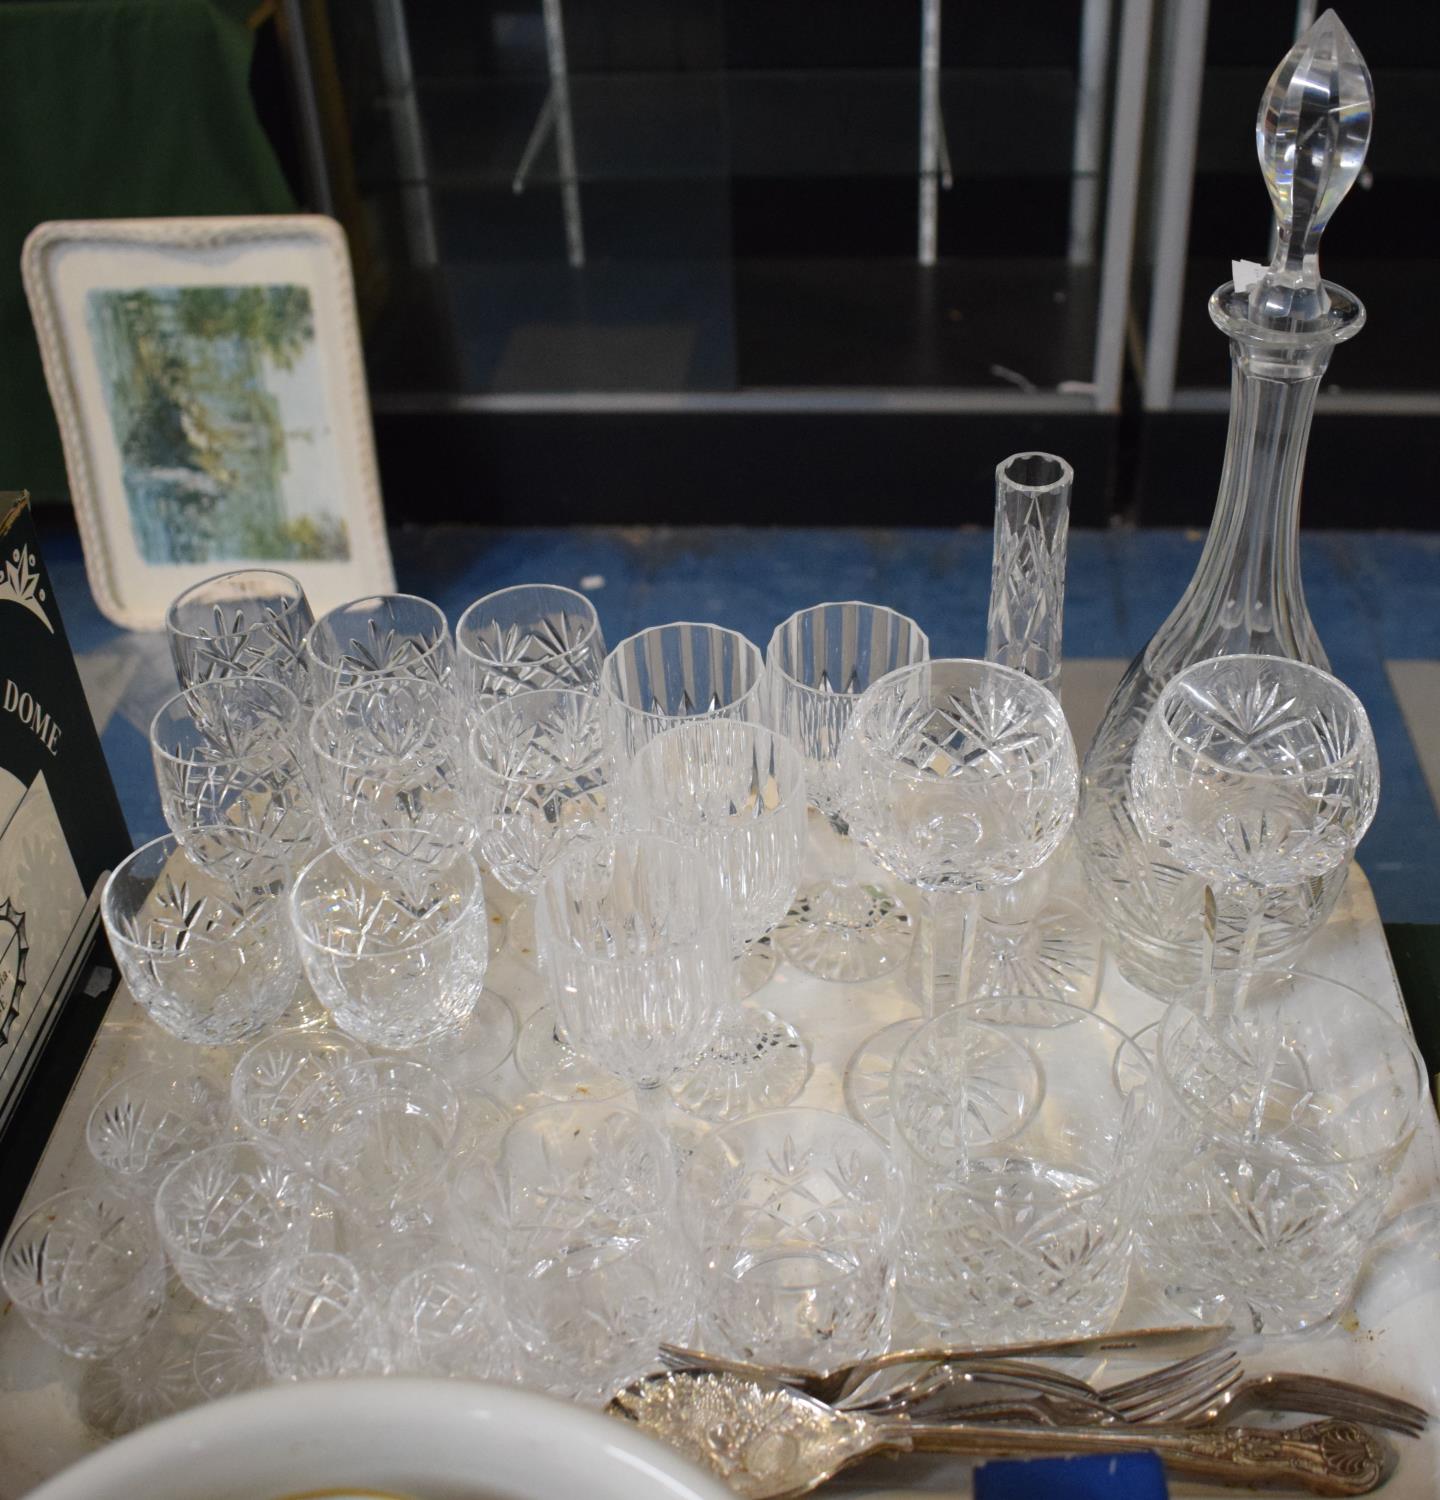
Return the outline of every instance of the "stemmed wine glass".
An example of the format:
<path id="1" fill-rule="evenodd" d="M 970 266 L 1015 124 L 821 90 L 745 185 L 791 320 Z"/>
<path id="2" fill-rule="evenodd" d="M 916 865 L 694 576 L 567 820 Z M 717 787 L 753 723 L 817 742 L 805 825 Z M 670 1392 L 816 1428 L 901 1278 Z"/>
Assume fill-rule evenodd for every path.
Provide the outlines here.
<path id="1" fill-rule="evenodd" d="M 606 651 L 596 608 L 586 596 L 555 584 L 523 584 L 491 593 L 469 605 L 456 624 L 457 665 L 461 695 L 470 713 L 480 712 L 502 698 L 546 688 L 569 688 L 593 692 Z"/>
<path id="2" fill-rule="evenodd" d="M 349 686 L 398 675 L 444 682 L 451 674 L 455 657 L 446 617 L 437 605 L 415 595 L 373 595 L 336 607 L 317 620 L 305 638 L 305 660 L 315 683 L 314 698 L 318 703 Z"/>
<path id="3" fill-rule="evenodd" d="M 1039 683 L 1012 669 L 979 661 L 952 658 L 901 668 L 874 683 L 860 698 L 841 750 L 845 805 L 852 830 L 886 869 L 917 888 L 924 902 L 924 919 L 911 962 L 927 1018 L 969 998 L 976 893 L 1014 882 L 1053 854 L 1073 819 L 1079 780 L 1074 743 L 1057 699 Z M 847 1068 L 847 1104 L 862 1121 L 879 1129 L 888 1107 L 885 1091 L 890 1063 L 917 1023 L 901 1021 L 885 1029 L 860 1047 Z"/>
<path id="4" fill-rule="evenodd" d="M 804 758 L 808 801 L 824 815 L 833 834 L 834 862 L 824 878 L 799 890 L 786 918 L 775 929 L 775 945 L 793 964 L 826 980 L 848 982 L 873 978 L 894 968 L 909 951 L 910 918 L 892 894 L 859 878 L 857 852 L 842 810 L 838 759 L 841 739 L 861 693 L 875 680 L 897 668 L 928 659 L 928 639 L 912 619 L 882 606 L 853 601 L 821 604 L 796 612 L 776 628 L 766 652 L 770 720 L 776 730 L 794 742 Z"/>
<path id="5" fill-rule="evenodd" d="M 751 991 L 746 972 L 753 946 L 787 911 L 798 881 L 804 846 L 806 808 L 803 764 L 793 744 L 763 726 L 719 720 L 682 722 L 644 744 L 632 763 L 622 785 L 622 815 L 627 825 L 659 834 L 698 849 L 719 868 L 727 902 L 735 998 L 722 1019 L 716 1039 L 675 1090 L 680 1106 L 710 1119 L 725 1119 L 789 1103 L 803 1088 L 809 1072 L 809 1050 L 794 1028 L 768 1011 L 743 1008 L 738 1000 Z"/>
<path id="6" fill-rule="evenodd" d="M 764 722 L 764 661 L 758 648 L 743 635 L 715 624 L 679 622 L 648 628 L 622 641 L 606 658 L 600 670 L 599 692 L 607 707 L 607 729 L 612 757 L 618 769 L 628 765 L 646 742 L 686 719 L 723 719 L 757 723 Z"/>
<path id="7" fill-rule="evenodd" d="M 284 684 L 302 700 L 311 696 L 303 645 L 315 619 L 302 586 L 290 575 L 276 570 L 250 569 L 225 573 L 196 584 L 176 597 L 166 612 L 166 632 L 180 687 L 237 675 L 259 675 Z"/>
<path id="8" fill-rule="evenodd" d="M 667 1097 L 664 1089 L 679 1072 L 693 1065 L 709 1045 L 731 994 L 730 955 L 725 930 L 715 919 L 725 902 L 718 863 L 705 852 L 646 833 L 620 833 L 576 842 L 556 861 L 543 882 L 537 908 L 542 970 L 551 999 L 571 1046 L 631 1086 L 642 1110 L 649 1111 Z"/>
<path id="9" fill-rule="evenodd" d="M 568 687 L 528 689 L 497 699 L 479 710 L 471 735 L 468 764 L 470 809 L 477 835 L 476 851 L 505 890 L 522 897 L 535 898 L 548 872 L 575 839 L 602 830 L 609 820 L 609 761 L 604 745 L 602 708 L 596 695 Z M 516 1065 L 531 1087 L 550 1098 L 603 1097 L 616 1085 L 584 1052 L 567 1045 L 552 1007 L 542 1002 L 523 1026 L 516 1044 Z"/>
<path id="10" fill-rule="evenodd" d="M 764 664 L 759 650 L 742 635 L 714 624 L 680 622 L 648 628 L 622 641 L 600 664 L 598 686 L 611 791 L 641 746 L 680 721 L 715 718 L 762 722 Z M 554 1098 L 573 1098 L 576 1087 L 583 1087 L 587 1098 L 602 1098 L 606 1086 L 618 1093 L 621 1084 L 600 1074 L 584 1076 L 584 1060 L 567 1044 L 559 1019 L 547 1004 L 536 1010 L 522 1027 L 516 1046 L 516 1064 L 535 1089 Z M 507 936 L 507 952 L 516 940 Z"/>
<path id="11" fill-rule="evenodd" d="M 1141 732 L 1132 769 L 1132 795 L 1140 826 L 1176 860 L 1207 882 L 1206 922 L 1209 952 L 1205 1008 L 1239 1006 L 1260 956 L 1257 951 L 1268 890 L 1323 876 L 1349 859 L 1375 815 L 1379 786 L 1378 754 L 1366 712 L 1352 690 L 1319 668 L 1283 658 L 1243 654 L 1207 659 L 1178 674 L 1161 693 Z"/>
<path id="12" fill-rule="evenodd" d="M 283 683 L 257 676 L 228 676 L 195 683 L 166 702 L 155 715 L 150 730 L 152 754 L 165 820 L 187 853 L 197 863 L 241 887 L 288 875 L 318 851 L 323 835 L 302 762 L 303 709 L 300 700 Z"/>
<path id="13" fill-rule="evenodd" d="M 404 835 L 408 857 L 411 835 L 429 834 L 436 849 L 466 848 L 472 840 L 465 789 L 464 750 L 456 701 L 448 685 L 424 676 L 393 674 L 341 689 L 318 706 L 310 724 L 309 768 L 319 810 L 329 834 L 336 842 L 364 834 L 375 840 L 374 851 L 383 849 L 386 834 Z"/>

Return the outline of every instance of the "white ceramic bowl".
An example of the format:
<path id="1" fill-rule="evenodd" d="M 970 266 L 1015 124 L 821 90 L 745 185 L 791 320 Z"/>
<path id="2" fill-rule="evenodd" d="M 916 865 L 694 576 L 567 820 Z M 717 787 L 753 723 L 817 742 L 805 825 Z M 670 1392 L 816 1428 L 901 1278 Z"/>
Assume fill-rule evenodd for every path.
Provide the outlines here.
<path id="1" fill-rule="evenodd" d="M 410 1500 L 706 1500 L 733 1500 L 732 1492 L 657 1442 L 611 1417 L 519 1389 L 459 1381 L 389 1378 L 340 1380 L 274 1387 L 225 1399 L 141 1429 L 83 1460 L 34 1491 L 29 1500 L 287 1500 L 318 1491 L 330 1496 L 392 1496 Z"/>

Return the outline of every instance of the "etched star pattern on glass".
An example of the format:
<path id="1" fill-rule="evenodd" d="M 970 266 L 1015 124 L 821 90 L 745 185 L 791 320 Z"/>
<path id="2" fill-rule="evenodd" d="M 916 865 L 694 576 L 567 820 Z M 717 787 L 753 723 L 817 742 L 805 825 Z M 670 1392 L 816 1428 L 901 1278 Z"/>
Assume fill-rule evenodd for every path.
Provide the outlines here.
<path id="1" fill-rule="evenodd" d="M 1215 893 L 1214 967 L 1247 971 L 1253 968 L 1267 890 L 1322 877 L 1348 860 L 1373 819 L 1378 800 L 1379 768 L 1375 742 L 1363 706 L 1347 687 L 1320 669 L 1273 656 L 1233 655 L 1198 663 L 1175 676 L 1160 696 L 1137 743 L 1132 773 L 1132 797 L 1139 822 L 1168 858 L 1204 879 Z"/>
<path id="2" fill-rule="evenodd" d="M 102 917 L 115 957 L 135 998 L 163 1029 L 185 1041 L 210 1046 L 227 1045 L 254 1034 L 283 1013 L 295 993 L 300 967 L 280 882 L 239 892 L 189 860 L 170 834 L 136 849 L 111 875 L 102 898 Z"/>
<path id="3" fill-rule="evenodd" d="M 111 1355 L 139 1337 L 161 1309 L 165 1288 L 164 1258 L 149 1210 L 120 1194 L 76 1188 L 41 1201 L 13 1226 L 0 1253 L 0 1281 L 12 1303 L 38 1335 L 66 1353 L 89 1360 Z"/>
<path id="4" fill-rule="evenodd" d="M 505 1206 L 505 1301 L 520 1349 L 522 1378 L 572 1398 L 598 1401 L 649 1366 L 661 1339 L 683 1338 L 693 1316 L 693 1286 L 683 1246 L 672 1225 L 675 1167 L 665 1137 L 637 1114 L 608 1103 L 553 1104 L 522 1117 L 506 1133 L 499 1164 L 500 1188 Z"/>
<path id="5" fill-rule="evenodd" d="M 972 913 L 972 892 L 1014 882 L 1054 853 L 1073 819 L 1077 782 L 1074 743 L 1057 699 L 1032 679 L 1002 666 L 970 660 L 939 660 L 890 672 L 862 695 L 841 750 L 851 830 L 888 870 L 926 894 L 930 929 L 923 947 L 922 996 L 928 1012 L 968 996 Z"/>
<path id="6" fill-rule="evenodd" d="M 370 1291 L 353 1262 L 340 1254 L 310 1251 L 270 1279 L 263 1290 L 261 1306 L 265 1320 L 265 1365 L 273 1380 L 321 1379 L 342 1375 L 384 1371 L 386 1360 L 382 1326 Z"/>
<path id="7" fill-rule="evenodd" d="M 87 1120 L 86 1139 L 91 1153 L 121 1189 L 152 1191 L 173 1166 L 214 1141 L 226 1124 L 225 1097 L 203 1074 L 177 1076 L 171 1066 L 155 1066 L 132 1073 L 114 1083 L 99 1096 Z"/>
<path id="8" fill-rule="evenodd" d="M 314 991 L 342 1031 L 366 1044 L 400 1048 L 417 1046 L 464 1024 L 481 996 L 488 959 L 488 926 L 480 871 L 469 853 L 439 848 L 428 834 L 417 834 L 409 841 L 394 833 L 381 840 L 353 839 L 323 853 L 299 874 L 290 896 L 291 912 L 305 970 Z M 392 852 L 401 868 L 393 880 L 383 872 Z"/>
<path id="9" fill-rule="evenodd" d="M 180 687 L 237 675 L 260 675 L 284 684 L 304 700 L 309 696 L 309 680 L 302 647 L 313 620 L 310 604 L 297 580 L 279 571 L 256 569 L 221 574 L 182 592 L 169 607 L 166 618 L 167 636 Z"/>
<path id="10" fill-rule="evenodd" d="M 606 650 L 594 604 L 582 594 L 555 585 L 525 584 L 488 594 L 468 607 L 455 627 L 461 695 L 470 711 L 477 712 L 506 697 L 550 687 L 594 692 Z"/>
<path id="11" fill-rule="evenodd" d="M 443 1175 L 459 1123 L 459 1100 L 454 1090 L 439 1073 L 421 1063 L 401 1058 L 379 1056 L 327 1074 L 316 1080 L 298 1106 L 283 1137 L 284 1148 L 345 1205 L 346 1210 L 382 1226 L 400 1227 L 409 1222 L 405 1210 L 424 1200 Z"/>
<path id="12" fill-rule="evenodd" d="M 1139 1231 L 1142 1259 L 1167 1298 L 1186 1313 L 1266 1334 L 1292 1332 L 1323 1323 L 1344 1307 L 1377 1230 L 1428 1091 L 1425 1067 L 1406 1031 L 1364 995 L 1342 984 L 1298 971 L 1282 974 L 1261 972 L 1252 983 L 1242 1010 L 1204 1017 L 1197 992 L 1171 1007 L 1160 1027 L 1156 1067 L 1165 1095 L 1164 1125 L 1147 1184 Z"/>
<path id="13" fill-rule="evenodd" d="M 438 1375 L 472 1379 L 505 1379 L 513 1374 L 513 1358 L 508 1323 L 498 1299 L 498 1280 L 475 1265 L 452 1262 L 432 1262 L 414 1270 L 395 1286 L 388 1301 L 389 1337 L 392 1371 L 403 1374 Z"/>
<path id="14" fill-rule="evenodd" d="M 240 886 L 287 875 L 317 851 L 323 835 L 302 763 L 303 715 L 301 703 L 286 686 L 260 678 L 230 677 L 195 684 L 166 703 L 155 715 L 150 732 L 153 761 L 165 820 L 193 860 Z"/>
<path id="15" fill-rule="evenodd" d="M 329 1029 L 318 1032 L 297 1028 L 288 1028 L 269 1034 L 254 1044 L 238 1060 L 231 1078 L 230 1099 L 235 1121 L 247 1135 L 264 1144 L 281 1147 L 296 1112 L 314 1083 L 364 1060 L 366 1053 L 361 1045 Z"/>
<path id="16" fill-rule="evenodd" d="M 203 1149 L 175 1166 L 161 1184 L 155 1198 L 156 1223 L 170 1261 L 187 1288 L 205 1304 L 225 1311 L 255 1299 L 271 1273 L 306 1248 L 310 1211 L 310 1190 L 307 1180 L 279 1155 L 253 1142 L 232 1142 Z"/>
<path id="17" fill-rule="evenodd" d="M 470 742 L 471 815 L 476 831 L 476 852 L 506 889 L 533 895 L 547 871 L 574 838 L 599 831 L 607 818 L 608 763 L 603 736 L 603 713 L 598 697 L 572 690 L 544 688 L 520 693 L 493 704 L 479 715 Z"/>
<path id="18" fill-rule="evenodd" d="M 376 860 L 401 847 L 383 836 L 392 832 L 403 835 L 411 850 L 465 848 L 473 838 L 465 781 L 465 752 L 456 702 L 448 687 L 423 678 L 396 675 L 342 690 L 317 708 L 310 726 L 311 775 L 319 810 L 331 838 L 338 842 L 364 835 L 376 836 L 370 847 Z M 416 833 L 429 836 L 422 845 L 409 842 Z"/>
<path id="19" fill-rule="evenodd" d="M 353 601 L 328 612 L 315 622 L 305 640 L 305 658 L 314 683 L 314 700 L 319 703 L 344 688 L 394 676 L 417 677 L 435 683 L 447 682 L 454 665 L 454 651 L 445 614 L 434 603 L 412 595 L 379 595 Z"/>
<path id="20" fill-rule="evenodd" d="M 902 1283 L 915 1314 L 945 1339 L 970 1344 L 1024 1341 L 1098 1332 L 1110 1327 L 1125 1295 L 1134 1221 L 1159 1123 L 1159 1108 L 1147 1061 L 1124 1032 L 1087 1012 L 1046 1000 L 992 998 L 946 1012 L 919 1029 L 900 1052 L 891 1080 L 895 1149 L 905 1181 L 901 1247 Z"/>
<path id="21" fill-rule="evenodd" d="M 684 1187 L 685 1224 L 697 1248 L 700 1342 L 704 1348 L 749 1360 L 794 1365 L 810 1364 L 821 1350 L 829 1367 L 882 1350 L 888 1341 L 895 1285 L 895 1239 L 899 1213 L 898 1183 L 888 1150 L 847 1116 L 790 1107 L 720 1127 L 704 1138 L 687 1165 Z"/>

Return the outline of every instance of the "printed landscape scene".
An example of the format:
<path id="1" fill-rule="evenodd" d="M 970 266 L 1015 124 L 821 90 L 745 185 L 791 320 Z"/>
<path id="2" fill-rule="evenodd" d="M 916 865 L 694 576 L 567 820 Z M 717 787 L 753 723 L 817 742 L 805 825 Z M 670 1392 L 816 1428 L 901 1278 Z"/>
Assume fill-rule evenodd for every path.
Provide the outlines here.
<path id="1" fill-rule="evenodd" d="M 350 552 L 323 393 L 310 292 L 298 285 L 159 287 L 89 292 L 87 314 L 117 446 L 137 550 L 151 564 L 247 560 L 345 560 Z"/>

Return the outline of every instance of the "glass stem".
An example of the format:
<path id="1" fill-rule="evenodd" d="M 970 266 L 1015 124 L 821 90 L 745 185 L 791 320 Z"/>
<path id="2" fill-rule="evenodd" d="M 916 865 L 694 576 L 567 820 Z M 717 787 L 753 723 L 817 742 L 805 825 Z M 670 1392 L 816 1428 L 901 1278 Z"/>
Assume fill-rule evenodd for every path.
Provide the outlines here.
<path id="1" fill-rule="evenodd" d="M 908 976 L 912 988 L 918 993 L 927 1019 L 965 1002 L 969 995 L 977 901 L 974 892 L 937 891 L 920 893 L 918 928 L 911 953 Z"/>
<path id="2" fill-rule="evenodd" d="M 1205 900 L 1205 926 L 1207 953 L 1207 977 L 1204 1013 L 1209 1018 L 1223 1012 L 1234 1013 L 1243 1007 L 1249 981 L 1255 969 L 1258 941 L 1263 925 L 1265 894 L 1263 888 L 1247 882 L 1207 886 Z"/>
<path id="3" fill-rule="evenodd" d="M 833 880 L 838 885 L 853 885 L 858 883 L 859 869 L 859 854 L 854 841 L 849 835 L 849 824 L 837 814 L 829 814 L 827 821 L 833 836 L 832 842 L 833 850 L 830 866 L 833 872 Z"/>

